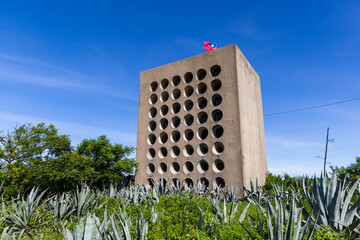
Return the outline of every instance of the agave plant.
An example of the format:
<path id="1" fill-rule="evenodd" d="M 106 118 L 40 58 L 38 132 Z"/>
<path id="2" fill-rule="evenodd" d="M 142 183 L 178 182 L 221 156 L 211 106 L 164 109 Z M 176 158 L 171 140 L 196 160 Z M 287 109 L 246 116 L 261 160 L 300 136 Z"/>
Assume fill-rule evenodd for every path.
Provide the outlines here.
<path id="1" fill-rule="evenodd" d="M 72 205 L 70 199 L 70 195 L 67 193 L 63 193 L 60 195 L 55 195 L 54 197 L 50 198 L 48 202 L 47 203 L 48 209 L 52 212 L 54 217 L 61 221 L 63 221 L 69 217 L 75 210 Z"/>
<path id="2" fill-rule="evenodd" d="M 82 216 L 86 215 L 89 210 L 96 206 L 99 196 L 96 195 L 90 188 L 86 186 L 82 186 L 81 189 L 77 188 L 77 190 L 71 194 L 71 201 L 77 217 L 78 219 Z"/>
<path id="3" fill-rule="evenodd" d="M 333 174 L 330 179 L 326 174 L 324 177 L 320 176 L 320 184 L 315 176 L 314 178 L 312 188 L 312 194 L 309 192 L 308 187 L 304 180 L 303 188 L 307 202 L 312 212 L 309 212 L 304 209 L 303 210 L 305 216 L 311 216 L 313 221 L 320 225 L 325 225 L 329 226 L 336 231 L 342 231 L 349 227 L 353 229 L 359 224 L 358 221 L 354 221 L 355 216 L 358 216 L 358 212 L 360 209 L 360 199 L 357 199 L 353 204 L 351 201 L 354 193 L 360 182 L 360 178 L 351 188 L 349 184 L 346 184 L 345 180 L 338 181 L 336 174 Z M 302 207 L 301 201 L 297 201 L 298 205 Z"/>
<path id="4" fill-rule="evenodd" d="M 227 213 L 226 200 L 223 200 L 223 205 L 222 209 L 220 206 L 220 202 L 219 198 L 212 198 L 211 201 L 213 208 L 213 212 L 218 222 L 222 224 L 229 224 L 236 213 L 240 202 L 236 203 L 235 200 L 232 201 L 229 213 Z"/>

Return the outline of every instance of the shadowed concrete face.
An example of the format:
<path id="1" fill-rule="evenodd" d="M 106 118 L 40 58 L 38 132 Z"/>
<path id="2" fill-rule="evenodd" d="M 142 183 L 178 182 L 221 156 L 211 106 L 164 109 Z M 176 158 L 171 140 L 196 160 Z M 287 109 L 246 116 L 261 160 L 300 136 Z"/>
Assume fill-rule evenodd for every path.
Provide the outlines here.
<path id="1" fill-rule="evenodd" d="M 267 171 L 267 166 L 260 80 L 258 76 L 236 45 L 230 45 L 214 51 L 202 54 L 142 72 L 140 76 L 140 85 L 136 160 L 141 163 L 135 179 L 137 183 L 148 184 L 153 180 L 163 178 L 172 182 L 177 181 L 184 185 L 194 185 L 197 179 L 211 187 L 235 186 L 238 192 L 242 186 L 249 187 L 250 180 L 258 179 L 260 185 L 264 184 Z"/>

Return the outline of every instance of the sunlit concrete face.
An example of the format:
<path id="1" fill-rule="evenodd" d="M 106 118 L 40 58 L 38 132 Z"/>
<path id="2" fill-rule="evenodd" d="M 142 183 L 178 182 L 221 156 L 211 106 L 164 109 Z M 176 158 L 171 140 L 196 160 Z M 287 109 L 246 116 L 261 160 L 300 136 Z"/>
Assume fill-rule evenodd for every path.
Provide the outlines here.
<path id="1" fill-rule="evenodd" d="M 136 160 L 140 164 L 136 177 L 136 183 L 151 185 L 154 180 L 162 177 L 171 184 L 178 182 L 182 185 L 194 185 L 198 179 L 209 187 L 230 187 L 234 185 L 238 190 L 243 186 L 249 187 L 250 180 L 258 179 L 260 184 L 265 183 L 267 167 L 263 117 L 260 82 L 259 77 L 236 45 L 234 44 L 219 49 L 142 72 L 140 76 L 140 87 Z"/>

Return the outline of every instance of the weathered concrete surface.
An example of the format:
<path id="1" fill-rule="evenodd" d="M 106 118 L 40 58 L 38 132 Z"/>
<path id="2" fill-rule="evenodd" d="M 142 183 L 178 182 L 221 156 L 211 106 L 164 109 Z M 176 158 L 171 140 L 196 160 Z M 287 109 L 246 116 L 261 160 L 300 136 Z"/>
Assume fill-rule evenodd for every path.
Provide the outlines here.
<path id="1" fill-rule="evenodd" d="M 261 92 L 259 77 L 239 49 L 233 44 L 216 50 L 145 71 L 140 74 L 140 85 L 136 160 L 141 163 L 135 179 L 137 183 L 146 184 L 149 179 L 160 179 L 162 175 L 164 179 L 171 181 L 175 178 L 179 179 L 182 184 L 185 179 L 190 179 L 195 183 L 198 177 L 208 181 L 210 186 L 218 184 L 223 180 L 227 186 L 235 185 L 238 190 L 243 186 L 249 187 L 250 178 L 254 180 L 258 178 L 260 184 L 264 184 L 267 171 L 267 166 Z M 221 120 L 215 123 L 211 114 L 217 109 L 222 111 L 223 116 Z M 212 151 L 216 142 L 223 143 L 224 150 L 221 154 L 217 154 Z M 214 107 L 211 101 L 212 97 L 217 94 L 223 98 L 220 105 Z M 206 144 L 209 150 L 207 154 L 200 154 L 196 151 L 200 144 Z M 189 114 L 195 118 L 192 126 L 185 126 L 184 117 Z M 207 106 L 201 110 L 196 103 L 201 97 L 207 99 Z M 208 118 L 205 123 L 201 123 L 196 119 L 200 112 L 208 114 Z M 212 90 L 211 84 L 214 79 L 221 80 L 221 87 L 217 90 Z M 214 77 L 211 73 L 211 68 L 216 65 L 222 67 L 219 75 Z M 191 145 L 195 152 L 190 156 L 184 155 L 185 145 Z M 184 138 L 184 132 L 189 129 L 193 131 L 194 137 L 188 141 Z M 173 142 L 170 135 L 177 130 L 181 135 L 179 141 Z M 190 97 L 184 96 L 185 88 L 190 86 L 194 89 L 194 93 Z M 218 138 L 214 136 L 213 129 L 216 126 L 225 132 Z M 198 81 L 197 72 L 203 68 L 206 72 L 206 77 Z M 191 110 L 186 111 L 184 107 L 186 100 L 191 100 L 194 105 Z M 171 121 L 176 116 L 180 118 L 181 122 L 177 128 L 172 126 Z M 181 150 L 179 156 L 170 155 L 171 148 L 175 146 Z M 208 135 L 202 140 L 197 134 L 199 129 L 208 131 Z M 184 80 L 185 75 L 189 72 L 193 74 L 193 80 L 187 84 Z M 172 106 L 178 102 L 181 106 L 180 111 L 176 114 L 172 112 Z M 175 86 L 171 83 L 174 76 L 178 76 L 182 79 L 179 85 Z M 175 89 L 181 90 L 181 96 L 175 100 L 171 97 Z M 165 104 L 170 109 L 165 116 L 160 115 L 161 108 Z M 160 120 L 168 119 L 168 126 L 164 129 L 160 129 Z M 223 161 L 225 167 L 221 171 L 216 167 L 217 159 Z M 154 158 L 148 159 L 147 154 L 150 148 L 154 149 L 156 154 Z M 200 83 L 206 84 L 207 90 L 203 93 L 197 91 Z M 194 167 L 192 172 L 187 171 L 186 162 L 192 162 Z M 171 167 L 175 163 L 180 164 L 180 170 L 177 174 Z M 160 153 L 160 148 L 167 148 L 167 156 L 162 158 Z M 164 78 L 170 82 L 167 87 L 162 89 L 161 82 Z M 148 116 L 151 108 L 157 109 L 157 113 L 155 117 Z M 154 91 L 150 90 L 152 82 L 157 82 L 159 87 Z M 154 121 L 157 127 L 153 130 L 149 129 L 149 121 Z M 154 93 L 157 97 L 156 103 L 151 104 L 149 100 Z M 169 136 L 165 143 L 161 143 L 160 134 Z M 152 174 L 149 169 L 149 163 L 156 167 Z M 155 135 L 155 143 L 149 143 L 148 138 L 151 133 L 150 141 Z M 167 172 L 162 172 L 160 164 L 167 167 Z M 167 93 L 170 95 L 165 102 Z M 209 166 L 206 171 L 206 162 Z M 165 98 L 161 100 L 162 94 Z"/>

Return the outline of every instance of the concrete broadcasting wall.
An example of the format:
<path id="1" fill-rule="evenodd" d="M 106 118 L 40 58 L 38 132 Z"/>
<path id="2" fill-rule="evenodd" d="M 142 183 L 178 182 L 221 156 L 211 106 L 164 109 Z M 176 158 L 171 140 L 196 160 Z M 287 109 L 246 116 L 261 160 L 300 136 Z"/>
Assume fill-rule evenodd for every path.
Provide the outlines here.
<path id="1" fill-rule="evenodd" d="M 135 178 L 137 183 L 151 185 L 153 180 L 162 178 L 173 183 L 177 181 L 184 185 L 193 185 L 199 179 L 210 187 L 217 186 L 223 187 L 235 185 L 238 190 L 243 186 L 249 187 L 250 178 L 254 180 L 258 178 L 260 184 L 264 184 L 267 171 L 267 166 L 264 129 L 260 82 L 259 77 L 236 45 L 235 44 L 142 72 L 140 76 L 140 85 L 136 160 L 141 164 Z"/>

